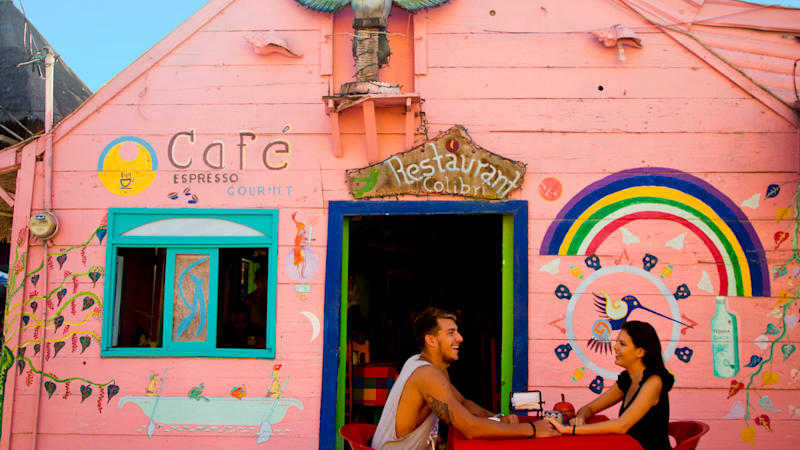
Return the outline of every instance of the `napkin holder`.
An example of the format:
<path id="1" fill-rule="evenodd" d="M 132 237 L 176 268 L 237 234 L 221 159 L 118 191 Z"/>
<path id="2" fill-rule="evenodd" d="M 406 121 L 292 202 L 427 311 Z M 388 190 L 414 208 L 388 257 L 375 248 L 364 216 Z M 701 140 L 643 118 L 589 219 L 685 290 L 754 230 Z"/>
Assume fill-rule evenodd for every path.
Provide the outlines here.
<path id="1" fill-rule="evenodd" d="M 541 417 L 543 410 L 543 406 L 544 402 L 542 400 L 541 391 L 537 390 L 530 391 L 513 392 L 510 400 L 512 412 L 522 411 L 535 412 L 537 417 Z"/>

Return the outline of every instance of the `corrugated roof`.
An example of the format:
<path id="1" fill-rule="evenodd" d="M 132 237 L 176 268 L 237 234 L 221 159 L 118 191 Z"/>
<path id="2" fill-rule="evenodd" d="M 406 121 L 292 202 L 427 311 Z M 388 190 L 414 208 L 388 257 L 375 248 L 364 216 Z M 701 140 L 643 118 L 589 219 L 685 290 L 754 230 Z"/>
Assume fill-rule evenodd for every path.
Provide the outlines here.
<path id="1" fill-rule="evenodd" d="M 19 137 L 26 138 L 30 135 L 29 131 L 36 133 L 42 131 L 45 85 L 43 76 L 44 72 L 43 60 L 36 61 L 20 66 L 18 64 L 34 60 L 37 54 L 45 47 L 51 47 L 47 41 L 13 4 L 10 0 L 0 0 L 0 80 L 0 107 L 0 123 L 13 130 Z M 70 69 L 61 59 L 57 59 L 54 69 L 54 121 L 58 122 L 74 110 L 91 95 L 91 91 Z M 0 127 L 0 134 L 11 136 L 11 140 L 19 139 Z M 29 130 L 20 127 L 17 121 L 22 122 Z M 5 146 L 0 139 L 0 147 Z"/>

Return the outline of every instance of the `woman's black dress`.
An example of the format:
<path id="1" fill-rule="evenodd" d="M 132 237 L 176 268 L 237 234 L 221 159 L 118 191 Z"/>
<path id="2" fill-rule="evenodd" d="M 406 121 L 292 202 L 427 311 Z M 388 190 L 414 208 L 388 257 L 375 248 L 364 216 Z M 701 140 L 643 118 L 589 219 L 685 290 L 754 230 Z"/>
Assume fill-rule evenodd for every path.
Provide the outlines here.
<path id="1" fill-rule="evenodd" d="M 670 446 L 668 434 L 669 410 L 669 401 L 668 394 L 674 383 L 674 376 L 667 371 L 657 372 L 646 368 L 642 380 L 642 384 L 651 376 L 660 376 L 663 384 L 658 403 L 654 406 L 635 424 L 626 432 L 639 442 L 645 450 L 670 450 Z M 630 404 L 632 404 L 639 392 L 641 385 L 633 387 L 636 391 L 628 404 L 624 402 L 631 385 L 631 379 L 627 371 L 623 371 L 616 382 L 623 394 L 623 399 L 619 414 L 621 416 Z"/>

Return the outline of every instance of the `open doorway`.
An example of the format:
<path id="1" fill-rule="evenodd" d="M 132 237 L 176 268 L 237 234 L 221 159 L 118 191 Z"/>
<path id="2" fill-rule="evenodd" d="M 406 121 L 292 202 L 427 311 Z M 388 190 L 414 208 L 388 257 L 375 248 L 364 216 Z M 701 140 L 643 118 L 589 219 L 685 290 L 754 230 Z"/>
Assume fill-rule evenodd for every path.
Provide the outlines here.
<path id="1" fill-rule="evenodd" d="M 463 395 L 489 410 L 500 411 L 500 386 L 502 323 L 502 248 L 503 216 L 499 214 L 440 215 L 377 215 L 350 217 L 347 306 L 348 368 L 345 375 L 349 393 L 345 398 L 345 422 L 377 422 L 388 388 L 364 373 L 365 366 L 376 373 L 397 374 L 408 357 L 419 352 L 414 342 L 412 325 L 415 314 L 432 305 L 456 312 L 459 318 L 459 330 L 464 338 L 459 359 L 449 369 L 452 382 Z"/>
<path id="2" fill-rule="evenodd" d="M 461 295 L 441 297 L 407 284 L 411 294 L 400 300 L 418 308 L 424 296 L 456 303 L 454 309 L 460 309 L 465 316 L 459 327 L 466 332 L 479 330 L 479 322 L 469 323 L 471 314 L 493 303 L 474 294 L 483 286 L 488 284 L 483 272 L 469 265 L 479 247 L 499 239 L 501 251 L 497 257 L 500 265 L 501 297 L 497 306 L 501 317 L 496 329 L 500 342 L 495 344 L 500 367 L 497 385 L 490 387 L 486 381 L 486 392 L 499 391 L 500 412 L 509 413 L 510 392 L 524 390 L 528 387 L 528 230 L 529 222 L 527 201 L 515 200 L 495 202 L 473 201 L 329 201 L 328 206 L 328 225 L 325 285 L 322 382 L 319 449 L 344 449 L 344 442 L 337 431 L 345 422 L 348 325 L 348 276 L 350 272 L 350 238 L 359 239 L 351 230 L 351 225 L 359 228 L 358 220 L 368 224 L 371 217 L 383 216 L 389 219 L 408 216 L 420 219 L 429 218 L 434 222 L 416 221 L 410 225 L 413 239 L 420 241 L 423 234 L 429 236 L 426 240 L 431 247 L 437 242 L 429 237 L 434 229 L 442 241 L 462 249 L 449 253 L 435 252 L 423 262 L 440 285 L 452 273 L 460 273 Z M 465 362 L 465 352 L 479 352 L 478 338 L 466 333 L 460 360 L 453 365 L 454 382 L 464 394 L 481 402 L 481 393 L 475 394 L 457 377 L 472 377 L 481 381 L 492 365 L 483 367 Z M 395 355 L 394 359 L 403 361 L 418 350 L 414 349 L 405 355 Z M 384 298 L 382 303 L 397 309 L 404 303 L 395 305 Z M 489 229 L 482 229 L 481 217 L 490 222 Z M 362 311 L 362 317 L 369 319 L 373 311 Z M 428 248 L 414 243 L 420 254 Z M 373 296 L 371 284 L 368 291 L 358 294 Z M 441 302 L 443 307 L 452 307 L 450 303 Z M 463 372 L 456 375 L 458 365 Z M 378 230 L 380 225 L 368 225 Z M 419 256 L 415 265 L 421 265 Z M 413 342 L 409 334 L 408 343 Z"/>

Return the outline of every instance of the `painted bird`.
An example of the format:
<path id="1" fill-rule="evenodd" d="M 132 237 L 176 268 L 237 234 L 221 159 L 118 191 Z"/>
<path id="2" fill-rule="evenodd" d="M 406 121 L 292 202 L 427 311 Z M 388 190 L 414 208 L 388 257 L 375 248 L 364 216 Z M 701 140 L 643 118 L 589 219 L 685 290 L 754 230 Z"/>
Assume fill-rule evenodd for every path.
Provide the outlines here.
<path id="1" fill-rule="evenodd" d="M 236 386 L 231 390 L 230 395 L 240 400 L 244 397 L 246 396 L 246 388 L 244 384 L 241 386 Z"/>
<path id="2" fill-rule="evenodd" d="M 641 309 L 667 319 L 678 323 L 686 327 L 693 328 L 693 325 L 688 325 L 645 307 L 640 303 L 636 297 L 629 295 L 625 296 L 620 300 L 612 300 L 609 294 L 602 290 L 597 290 L 600 294 L 592 292 L 596 299 L 594 303 L 597 310 L 601 316 L 607 318 L 611 326 L 612 330 L 619 330 L 628 319 L 629 315 L 636 309 Z"/>

